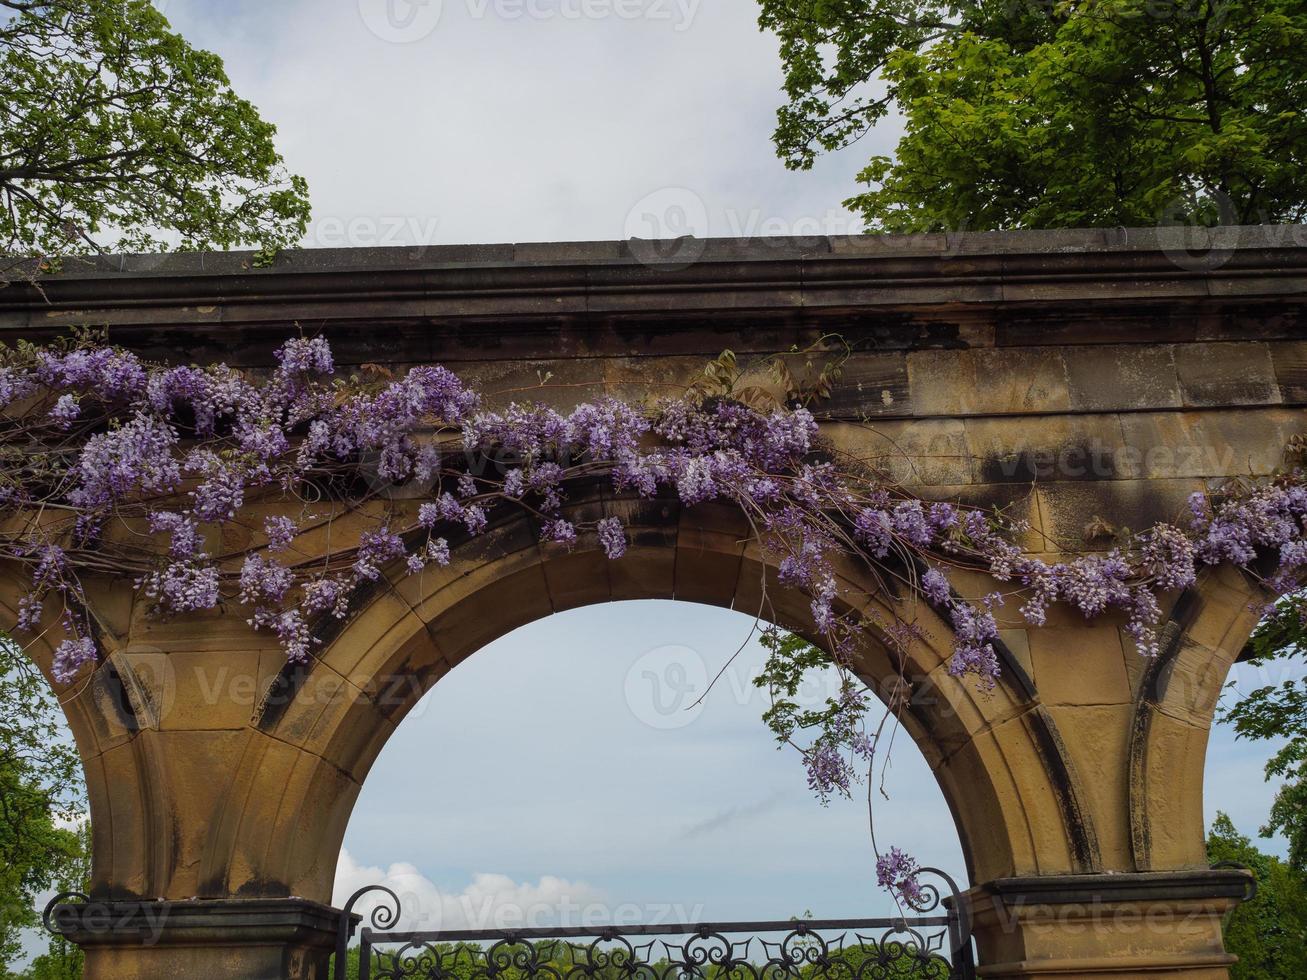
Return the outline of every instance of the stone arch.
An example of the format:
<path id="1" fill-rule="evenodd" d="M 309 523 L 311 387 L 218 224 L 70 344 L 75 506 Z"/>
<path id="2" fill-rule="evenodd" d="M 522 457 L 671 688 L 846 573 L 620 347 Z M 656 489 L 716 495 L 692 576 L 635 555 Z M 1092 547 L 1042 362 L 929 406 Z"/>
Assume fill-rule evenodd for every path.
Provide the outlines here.
<path id="1" fill-rule="evenodd" d="M 385 582 L 365 596 L 347 623 L 327 626 L 321 653 L 310 666 L 281 671 L 256 707 L 200 853 L 191 855 L 199 895 L 301 896 L 328 901 L 338 852 L 355 798 L 374 760 L 405 714 L 440 677 L 491 640 L 535 619 L 579 606 L 620 599 L 659 598 L 712 604 L 757 614 L 766 580 L 771 620 L 811 638 L 815 633 L 805 598 L 780 586 L 767 560 L 751 543 L 739 512 L 722 504 L 683 508 L 676 500 L 614 500 L 592 491 L 573 495 L 569 516 L 580 521 L 618 514 L 630 528 L 630 550 L 622 560 L 609 561 L 591 535 L 570 551 L 542 542 L 535 521 L 518 511 L 457 548 L 450 568 Z M 912 645 L 902 669 L 919 687 L 903 722 L 933 769 L 953 812 L 973 881 L 1016 875 L 1095 872 L 1101 864 L 1093 822 L 1078 775 L 1053 721 L 1015 657 L 998 689 L 987 693 L 947 675 L 951 630 L 927 609 L 918 607 L 927 638 Z M 873 690 L 884 695 L 900 671 L 883 648 L 866 652 L 858 669 Z M 865 570 L 840 569 L 852 590 L 874 591 Z"/>
<path id="2" fill-rule="evenodd" d="M 1129 743 L 1129 805 L 1132 855 L 1137 872 L 1206 866 L 1202 792 L 1208 739 L 1224 683 L 1270 598 L 1248 575 L 1228 566 L 1206 570 L 1195 585 L 1177 598 L 1162 634 L 1163 645 L 1159 655 L 1147 664 L 1139 679 Z"/>
<path id="3" fill-rule="evenodd" d="M 97 669 L 62 685 L 52 673 L 55 649 L 66 635 L 56 613 L 48 603 L 38 629 L 23 639 L 23 653 L 43 675 L 58 700 L 77 750 L 87 787 L 87 802 L 92 820 L 92 855 L 95 877 L 118 883 L 115 890 L 141 895 L 155 863 L 148 817 L 152 787 L 160 774 L 152 767 L 149 755 L 134 740 L 141 727 L 135 709 L 150 702 L 144 691 L 129 693 L 110 644 L 100 643 L 108 655 Z M 10 623 L 18 620 L 18 600 L 29 590 L 21 569 L 0 565 L 0 614 Z M 116 759 L 127 764 L 112 783 L 128 792 L 114 792 L 102 764 L 105 752 L 118 749 Z M 126 681 L 135 680 L 139 674 L 129 669 Z"/>
<path id="4" fill-rule="evenodd" d="M 619 515 L 629 528 L 630 550 L 621 561 L 608 560 L 591 534 L 570 550 L 543 543 L 531 517 L 508 510 L 483 536 L 455 543 L 452 564 L 421 576 L 390 575 L 357 599 L 350 619 L 318 623 L 323 645 L 311 665 L 288 667 L 277 644 L 229 613 L 217 612 L 204 621 L 154 622 L 122 583 L 93 583 L 89 591 L 105 656 L 97 669 L 59 691 L 85 764 L 94 828 L 94 894 L 113 899 L 330 901 L 336 859 L 357 794 L 379 752 L 408 711 L 447 671 L 499 635 L 554 612 L 617 599 L 673 598 L 756 612 L 811 639 L 814 633 L 805 597 L 781 587 L 738 512 L 726 505 L 681 506 L 675 499 L 614 499 L 594 484 L 573 489 L 567 515 L 578 522 Z M 1079 903 L 1099 894 L 1096 877 L 1122 888 L 1132 872 L 1202 868 L 1201 782 L 1207 731 L 1222 683 L 1257 615 L 1250 581 L 1235 571 L 1210 572 L 1172 611 L 1166 654 L 1134 671 L 1130 697 L 1112 711 L 1131 710 L 1128 789 L 1116 795 L 1093 757 L 1124 771 L 1083 727 L 1081 712 L 1095 712 L 1092 671 L 1136 655 L 1121 642 L 1120 623 L 1076 624 L 1081 656 L 1065 665 L 1091 689 L 1084 705 L 1067 705 L 1065 678 L 1040 684 L 1040 660 L 1004 646 L 1004 680 L 991 694 L 947 675 L 950 628 L 923 604 L 913 611 L 926 630 L 899 664 L 875 644 L 859 660 L 859 673 L 878 694 L 900 670 L 928 695 L 912 699 L 903 724 L 930 764 L 954 817 L 972 881 L 982 961 L 1009 963 L 1010 923 L 984 903 L 1044 901 L 1039 892 L 1005 895 L 1003 888 L 1071 882 L 1054 901 Z M 845 564 L 838 569 L 848 593 L 870 595 L 863 612 L 889 611 L 868 570 Z M 1201 907 L 1216 913 L 1243 888 L 1236 880 L 1185 884 L 1214 896 Z M 218 676 L 233 658 L 251 681 L 249 701 L 234 700 Z M 1072 620 L 1064 609 L 1049 617 L 1054 643 Z M 53 635 L 32 647 L 47 676 Z M 1030 629 L 1025 644 L 1037 649 L 1042 630 Z"/>
<path id="5" fill-rule="evenodd" d="M 1032 554 L 1078 546 L 1091 525 L 1145 527 L 1181 511 L 1185 497 L 1234 476 L 1271 476 L 1306 404 L 1302 246 L 1251 227 L 1221 230 L 1221 261 L 1197 268 L 1153 230 L 1026 232 L 968 236 L 706 242 L 697 263 L 646 264 L 623 242 L 280 254 L 275 269 L 251 269 L 248 256 L 229 254 L 95 263 L 6 291 L 0 321 L 34 341 L 94 318 L 112 325 L 114 340 L 157 358 L 268 368 L 274 345 L 303 323 L 330 337 L 341 364 L 445 364 L 485 386 L 491 400 L 526 391 L 566 408 L 580 398 L 683 387 L 728 346 L 748 362 L 838 333 L 852 344 L 842 383 L 822 405 L 822 432 L 921 496 L 995 507 L 1022 500 Z M 493 628 L 608 597 L 659 595 L 748 607 L 764 568 L 731 531 L 729 515 L 648 514 L 634 521 L 632 558 L 610 565 L 586 541 L 570 556 L 539 547 L 531 527 L 462 548 L 460 578 L 433 594 L 401 581 L 372 595 L 310 670 L 286 670 L 281 650 L 234 609 L 171 623 L 152 622 L 127 582 L 87 582 L 105 659 L 60 693 L 85 762 L 94 818 L 96 896 L 136 900 L 205 898 L 178 912 L 172 940 L 145 949 L 133 926 L 78 933 L 102 976 L 322 976 L 304 965 L 329 945 L 338 916 L 270 896 L 327 897 L 331 836 L 343 825 L 365 769 L 412 699 Z M 1122 639 L 1120 622 L 1055 610 L 1041 628 L 1005 621 L 1009 680 L 988 700 L 940 679 L 939 699 L 908 719 L 965 829 L 981 958 L 988 977 L 1171 975 L 1216 980 L 1227 975 L 1219 919 L 1245 888 L 1238 873 L 1204 870 L 1200 783 L 1212 705 L 1255 617 L 1245 601 L 1256 592 L 1234 572 L 1212 572 L 1173 610 L 1167 653 L 1149 665 Z M 1176 912 L 1182 927 L 1142 932 L 1096 914 L 1102 908 Z M 913 655 L 924 676 L 939 675 L 945 633 L 942 628 Z M 803 604 L 778 594 L 777 619 L 802 632 Z M 405 681 L 390 705 L 369 683 L 390 670 Z M 1056 919 L 1023 919 L 1021 909 L 1052 907 Z M 600 500 L 602 507 L 654 508 L 655 504 Z M 49 648 L 32 651 L 48 672 Z M 869 653 L 868 678 L 884 672 Z"/>

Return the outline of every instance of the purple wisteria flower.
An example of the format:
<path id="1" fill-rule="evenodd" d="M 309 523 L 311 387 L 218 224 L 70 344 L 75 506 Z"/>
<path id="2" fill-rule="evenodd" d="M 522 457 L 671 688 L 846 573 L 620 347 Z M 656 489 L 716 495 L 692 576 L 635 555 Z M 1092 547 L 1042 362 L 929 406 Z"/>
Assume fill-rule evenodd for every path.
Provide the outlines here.
<path id="1" fill-rule="evenodd" d="M 384 525 L 377 529 L 365 532 L 361 537 L 356 559 L 353 568 L 355 574 L 359 579 L 375 580 L 381 577 L 381 566 L 405 554 L 405 545 L 400 535 Z"/>
<path id="2" fill-rule="evenodd" d="M 502 488 L 505 496 L 511 499 L 521 499 L 528 491 L 525 473 L 520 469 L 513 469 L 505 477 Z"/>
<path id="3" fill-rule="evenodd" d="M 992 606 L 1001 602 L 1001 597 L 989 596 L 979 607 L 965 602 L 955 602 L 950 612 L 955 634 L 954 651 L 948 667 L 950 674 L 956 677 L 975 676 L 982 687 L 992 688 L 1001 670 L 993 644 L 999 638 L 997 624 L 992 612 Z"/>
<path id="4" fill-rule="evenodd" d="M 888 852 L 879 856 L 877 860 L 877 880 L 879 885 L 889 890 L 910 906 L 920 905 L 923 895 L 919 881 L 920 867 L 915 859 L 896 847 L 891 847 Z"/>
<path id="5" fill-rule="evenodd" d="M 101 347 L 75 350 L 62 355 L 47 351 L 38 353 L 37 378 L 52 390 L 62 388 L 93 392 L 96 397 L 105 402 L 130 402 L 143 393 L 147 379 L 146 370 L 134 354 L 111 347 Z"/>
<path id="6" fill-rule="evenodd" d="M 16 625 L 16 629 L 21 632 L 34 632 L 39 628 L 44 610 L 44 596 L 34 592 L 23 597 L 19 603 Z"/>
<path id="7" fill-rule="evenodd" d="M 348 613 L 349 600 L 351 588 L 350 582 L 340 578 L 322 577 L 308 581 L 303 587 L 303 608 L 311 615 L 329 613 L 338 619 L 343 619 Z"/>
<path id="8" fill-rule="evenodd" d="M 61 547 L 52 543 L 44 543 L 33 548 L 32 553 L 36 560 L 32 573 L 33 588 L 40 590 L 61 587 L 68 568 L 67 555 Z"/>
<path id="9" fill-rule="evenodd" d="M 12 366 L 2 366 L 0 370 L 0 408 L 7 408 L 15 402 L 31 396 L 38 389 L 38 383 L 30 374 Z"/>
<path id="10" fill-rule="evenodd" d="M 883 558 L 888 555 L 894 539 L 894 521 L 891 515 L 884 510 L 869 507 L 861 510 L 856 517 L 854 528 L 857 541 L 868 549 L 871 556 L 875 558 Z"/>
<path id="11" fill-rule="evenodd" d="M 313 642 L 307 623 L 299 609 L 278 609 L 266 606 L 258 606 L 250 620 L 250 624 L 259 628 L 271 630 L 278 638 L 286 654 L 288 660 L 294 663 L 304 663 L 310 658 Z"/>
<path id="12" fill-rule="evenodd" d="M 451 561 L 451 556 L 449 544 L 444 538 L 429 540 L 426 549 L 426 560 L 437 564 L 443 567 L 449 565 Z"/>
<path id="13" fill-rule="evenodd" d="M 246 557 L 240 575 L 240 597 L 242 602 L 253 604 L 258 603 L 280 603 L 293 585 L 293 575 L 290 569 L 266 558 L 262 554 L 254 553 Z"/>
<path id="14" fill-rule="evenodd" d="M 289 548 L 297 532 L 297 525 L 293 519 L 283 516 L 272 516 L 264 519 L 264 530 L 268 540 L 268 547 L 270 551 L 277 552 L 283 551 Z"/>
<path id="15" fill-rule="evenodd" d="M 946 576 L 937 568 L 931 567 L 923 574 L 921 582 L 922 591 L 929 601 L 938 606 L 945 606 L 951 601 L 951 586 Z"/>
<path id="16" fill-rule="evenodd" d="M 103 508 L 134 493 L 158 494 L 173 490 L 181 480 L 180 468 L 174 454 L 178 438 L 172 428 L 154 418 L 138 415 L 119 428 L 90 436 L 73 471 L 76 485 L 69 495 L 69 501 L 73 506 L 90 510 Z"/>
<path id="17" fill-rule="evenodd" d="M 201 545 L 199 529 L 194 519 L 181 513 L 166 511 L 156 511 L 149 514 L 149 527 L 152 533 L 167 533 L 170 537 L 169 553 L 174 559 L 191 560 L 204 557 L 200 551 Z"/>
<path id="18" fill-rule="evenodd" d="M 1168 524 L 1159 524 L 1142 535 L 1143 541 L 1141 556 L 1143 571 L 1155 579 L 1158 587 L 1164 590 L 1181 590 L 1187 588 L 1195 582 L 1197 576 L 1196 563 L 1196 550 L 1194 544 L 1180 529 Z"/>
<path id="19" fill-rule="evenodd" d="M 614 560 L 622 558 L 626 551 L 627 545 L 625 531 L 621 521 L 615 517 L 609 517 L 599 521 L 597 527 L 598 538 L 608 558 Z"/>
<path id="20" fill-rule="evenodd" d="M 803 759 L 807 774 L 808 788 L 825 804 L 834 795 L 848 796 L 856 775 L 851 764 L 841 751 L 839 746 L 829 741 L 821 740 L 805 751 Z"/>
<path id="21" fill-rule="evenodd" d="M 73 422 L 79 417 L 81 409 L 75 396 L 71 394 L 64 394 L 59 397 L 50 412 L 50 418 L 60 430 L 66 430 L 71 428 Z"/>
<path id="22" fill-rule="evenodd" d="M 288 376 L 299 375 L 330 375 L 334 370 L 333 356 L 328 342 L 323 336 L 310 339 L 295 338 L 286 342 L 276 353 L 280 373 Z"/>
<path id="23" fill-rule="evenodd" d="M 310 657 L 314 616 L 347 617 L 352 594 L 365 582 L 451 564 L 449 538 L 480 535 L 508 509 L 531 514 L 546 540 L 574 548 L 579 529 L 561 514 L 570 491 L 599 476 L 617 496 L 656 498 L 685 512 L 732 504 L 753 529 L 750 541 L 787 587 L 804 593 L 815 632 L 843 678 L 870 626 L 856 616 L 866 597 L 845 594 L 844 561 L 867 562 L 889 583 L 911 580 L 912 568 L 925 568 L 916 588 L 953 627 L 952 673 L 990 687 L 998 675 L 998 595 L 964 598 L 950 585 L 950 565 L 986 572 L 1007 587 L 1026 622 L 1041 626 L 1056 603 L 1092 618 L 1115 612 L 1142 655 L 1156 653 L 1161 594 L 1191 588 L 1205 568 L 1231 562 L 1280 594 L 1300 587 L 1307 573 L 1307 477 L 1300 471 L 1192 497 L 1187 527 L 1162 524 L 1115 542 L 1115 550 L 1047 562 L 1027 555 L 1015 539 L 1026 525 L 978 509 L 913 499 L 841 464 L 820 443 L 817 422 L 808 410 L 760 410 L 728 397 L 676 399 L 649 410 L 610 397 L 564 410 L 534 404 L 483 411 L 476 393 L 445 367 L 423 364 L 396 378 L 360 386 L 337 376 L 326 338 L 293 338 L 279 348 L 272 374 L 247 376 L 227 366 L 156 367 L 121 349 L 95 345 L 17 352 L 0 367 L 0 406 L 30 405 L 30 426 L 15 425 L 15 463 L 0 475 L 0 508 L 40 507 L 65 517 L 39 522 L 0 549 L 30 570 L 34 590 L 19 603 L 19 628 L 37 627 L 51 591 L 70 609 L 83 605 L 78 574 L 126 554 L 141 589 L 161 610 L 179 613 L 215 607 L 224 593 L 249 606 L 249 622 L 276 635 L 292 660 Z M 333 540 L 327 562 L 290 568 L 269 557 L 289 549 L 300 527 L 289 516 L 265 519 L 266 549 L 221 560 L 204 553 L 205 541 L 229 540 L 222 525 L 241 519 L 249 501 L 370 513 L 369 525 Z M 846 691 L 827 710 L 804 757 L 812 790 L 824 798 L 847 791 L 873 747 L 862 725 L 868 703 Z M 59 677 L 71 677 L 97 653 L 78 621 L 56 657 Z M 628 552 L 627 528 L 612 516 L 594 524 L 598 543 L 613 561 Z M 907 897 L 914 880 L 910 859 L 893 850 L 883 877 Z M 904 647 L 921 633 L 912 621 L 878 623 L 881 636 Z M 402 502 L 383 513 L 369 509 L 398 486 Z M 120 517 L 130 534 L 110 534 Z"/>
<path id="24" fill-rule="evenodd" d="M 928 548 L 934 540 L 935 532 L 928 522 L 923 505 L 920 501 L 911 500 L 898 504 L 894 510 L 893 521 L 895 532 L 903 539 L 918 548 Z"/>
<path id="25" fill-rule="evenodd" d="M 812 594 L 810 608 L 815 626 L 822 634 L 829 634 L 835 629 L 836 619 L 834 605 L 838 592 L 836 580 L 828 566 L 824 566 L 809 588 Z"/>
<path id="26" fill-rule="evenodd" d="M 57 646 L 54 655 L 51 671 L 56 681 L 66 684 L 72 681 L 83 666 L 97 661 L 97 650 L 94 642 L 89 636 L 71 639 L 65 639 Z"/>
<path id="27" fill-rule="evenodd" d="M 154 600 L 163 608 L 171 612 L 182 613 L 214 608 L 218 604 L 220 596 L 220 583 L 217 569 L 212 566 L 185 561 L 169 562 L 162 570 L 150 573 L 141 579 L 138 583 L 148 597 Z"/>
<path id="28" fill-rule="evenodd" d="M 485 511 L 481 506 L 474 504 L 465 506 L 462 517 L 462 522 L 468 533 L 473 536 L 483 533 L 486 529 L 488 521 Z"/>
<path id="29" fill-rule="evenodd" d="M 945 502 L 938 502 L 930 505 L 927 518 L 929 526 L 935 535 L 943 535 L 950 531 L 960 523 L 958 508 L 953 504 Z"/>
<path id="30" fill-rule="evenodd" d="M 452 493 L 445 493 L 436 500 L 424 503 L 420 506 L 418 516 L 418 526 L 429 530 L 444 522 L 462 524 L 472 536 L 478 535 L 486 529 L 488 521 L 483 507 L 477 504 L 462 504 Z"/>
<path id="31" fill-rule="evenodd" d="M 192 450 L 183 458 L 182 467 L 187 475 L 203 477 L 191 493 L 193 501 L 192 510 L 198 520 L 205 523 L 216 523 L 233 519 L 244 503 L 246 484 L 246 476 L 238 465 L 230 461 L 224 460 L 211 450 L 197 448 Z"/>
<path id="32" fill-rule="evenodd" d="M 556 519 L 545 524 L 542 529 L 542 540 L 562 544 L 570 549 L 575 545 L 577 538 L 576 527 L 570 522 L 563 519 Z"/>

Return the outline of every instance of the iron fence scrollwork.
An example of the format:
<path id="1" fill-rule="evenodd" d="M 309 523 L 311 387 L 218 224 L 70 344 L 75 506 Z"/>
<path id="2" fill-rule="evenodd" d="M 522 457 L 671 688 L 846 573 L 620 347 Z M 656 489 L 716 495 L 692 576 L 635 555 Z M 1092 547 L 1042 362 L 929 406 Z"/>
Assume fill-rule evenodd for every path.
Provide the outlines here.
<path id="1" fill-rule="evenodd" d="M 341 921 L 335 959 L 334 980 L 346 980 L 350 944 L 359 918 L 353 911 L 360 900 L 374 892 L 383 896 L 359 931 L 359 980 L 704 980 L 974 980 L 975 975 L 966 910 L 954 880 L 936 868 L 921 871 L 921 895 L 901 916 L 886 918 L 659 924 L 627 927 L 417 931 L 396 931 L 402 912 L 399 896 L 384 886 L 365 887 L 351 897 Z"/>

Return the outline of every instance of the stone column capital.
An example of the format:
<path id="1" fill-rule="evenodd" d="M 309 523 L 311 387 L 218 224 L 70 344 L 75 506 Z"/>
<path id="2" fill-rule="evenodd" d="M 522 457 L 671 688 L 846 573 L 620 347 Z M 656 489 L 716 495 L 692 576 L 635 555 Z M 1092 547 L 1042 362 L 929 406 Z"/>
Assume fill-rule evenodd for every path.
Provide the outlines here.
<path id="1" fill-rule="evenodd" d="M 284 898 L 165 901 L 101 900 L 91 898 L 75 903 L 52 904 L 45 914 L 48 927 L 80 946 L 87 956 L 87 976 L 132 980 L 170 976 L 238 976 L 254 980 L 325 980 L 343 912 L 317 902 L 292 897 Z"/>
<path id="2" fill-rule="evenodd" d="M 1122 978 L 1162 974 L 1178 980 L 1223 980 L 1235 958 L 1223 950 L 1221 925 L 1226 914 L 1255 893 L 1255 880 L 1250 872 L 1229 868 L 1136 873 L 1109 873 L 1001 878 L 975 886 L 963 897 L 969 908 L 971 927 L 982 955 L 978 976 L 1014 980 L 1068 980 L 1085 977 Z"/>

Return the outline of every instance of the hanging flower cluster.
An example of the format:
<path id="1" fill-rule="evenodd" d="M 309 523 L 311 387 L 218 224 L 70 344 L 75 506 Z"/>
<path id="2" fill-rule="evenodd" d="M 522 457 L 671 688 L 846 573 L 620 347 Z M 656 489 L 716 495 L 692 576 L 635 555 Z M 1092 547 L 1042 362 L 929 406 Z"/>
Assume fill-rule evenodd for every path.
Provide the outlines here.
<path id="1" fill-rule="evenodd" d="M 920 868 L 916 860 L 898 848 L 892 846 L 887 852 L 879 856 L 877 862 L 877 877 L 879 885 L 899 895 L 910 906 L 917 906 L 923 898 L 922 888 L 919 880 Z"/>
<path id="2" fill-rule="evenodd" d="M 1195 496 L 1189 528 L 1160 524 L 1107 554 L 1084 555 L 1058 564 L 1027 557 L 1012 539 L 1025 529 L 982 511 L 903 496 L 869 474 L 834 462 L 822 449 L 813 415 L 801 408 L 764 411 L 724 397 L 674 399 L 649 410 L 608 398 L 563 412 L 533 404 L 483 410 L 476 393 L 438 365 L 364 383 L 338 378 L 326 339 L 292 339 L 277 351 L 275 371 L 256 379 L 224 365 L 165 367 L 144 363 L 129 351 L 90 342 L 0 351 L 0 557 L 26 565 L 32 591 L 20 602 L 17 630 L 36 630 L 53 603 L 67 637 L 57 646 L 54 673 L 64 683 L 98 657 L 82 593 L 82 577 L 129 574 L 161 614 L 184 614 L 239 602 L 253 627 L 276 634 L 291 661 L 314 656 L 314 623 L 321 616 L 346 618 L 357 587 L 390 574 L 419 574 L 451 562 L 450 538 L 476 536 L 507 506 L 533 515 L 543 540 L 569 548 L 591 533 L 611 560 L 627 552 L 627 531 L 618 517 L 578 525 L 566 516 L 569 480 L 601 477 L 618 493 L 646 498 L 672 494 L 687 506 L 727 500 L 745 517 L 784 584 L 807 594 L 825 651 L 822 665 L 796 657 L 769 664 L 773 685 L 785 687 L 804 671 L 832 662 L 846 674 L 843 692 L 823 712 L 772 712 L 768 720 L 783 739 L 809 728 L 818 736 L 802 747 L 810 784 L 821 797 L 847 792 L 875 742 L 862 725 L 869 706 L 849 668 L 853 651 L 870 630 L 884 643 L 907 645 L 915 635 L 912 596 L 929 603 L 954 629 L 951 673 L 991 686 L 999 673 L 997 608 L 1017 596 L 1021 615 L 1033 625 L 1057 602 L 1093 617 L 1115 610 L 1145 656 L 1156 652 L 1157 594 L 1192 584 L 1201 566 L 1231 563 L 1248 569 L 1273 555 L 1274 570 L 1261 576 L 1272 592 L 1295 588 L 1307 564 L 1307 489 L 1299 472 L 1223 495 Z M 903 615 L 879 622 L 836 576 L 835 561 L 859 558 Z M 235 554 L 222 553 L 220 527 L 247 517 L 247 502 L 282 509 L 253 529 L 254 543 Z M 299 552 L 297 543 L 344 510 L 371 515 L 372 526 L 350 538 L 320 536 Z M 965 598 L 949 583 L 953 566 L 987 572 L 1010 592 Z M 882 875 L 901 887 L 911 877 L 897 864 Z"/>

